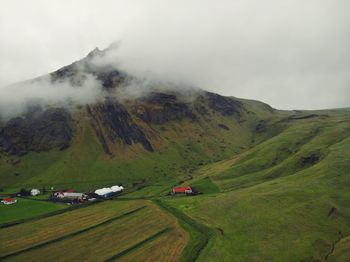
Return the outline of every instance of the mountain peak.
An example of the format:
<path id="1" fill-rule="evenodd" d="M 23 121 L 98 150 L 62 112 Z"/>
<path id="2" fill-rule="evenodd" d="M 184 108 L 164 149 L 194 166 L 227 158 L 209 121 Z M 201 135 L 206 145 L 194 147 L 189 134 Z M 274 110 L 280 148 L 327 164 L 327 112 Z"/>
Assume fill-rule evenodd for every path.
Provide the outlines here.
<path id="1" fill-rule="evenodd" d="M 90 52 L 89 53 L 87 56 L 88 58 L 92 58 L 98 56 L 102 56 L 104 53 L 105 52 L 101 50 L 97 47 Z"/>

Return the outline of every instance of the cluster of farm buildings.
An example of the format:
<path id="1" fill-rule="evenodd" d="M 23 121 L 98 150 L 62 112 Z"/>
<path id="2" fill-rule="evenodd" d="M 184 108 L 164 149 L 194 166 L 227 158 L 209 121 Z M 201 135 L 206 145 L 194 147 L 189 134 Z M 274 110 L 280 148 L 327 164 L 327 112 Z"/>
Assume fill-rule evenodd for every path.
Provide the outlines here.
<path id="1" fill-rule="evenodd" d="M 58 191 L 53 194 L 50 199 L 54 201 L 69 202 L 83 202 L 87 200 L 90 201 L 95 201 L 101 199 L 109 199 L 115 196 L 120 194 L 124 189 L 124 188 L 125 187 L 116 185 L 109 188 L 103 188 L 94 190 L 96 191 L 86 193 L 76 192 L 75 190 L 71 189 L 66 190 Z"/>
<path id="2" fill-rule="evenodd" d="M 56 191 L 52 193 L 48 200 L 55 202 L 74 203 L 81 203 L 87 201 L 94 201 L 108 199 L 112 198 L 120 194 L 124 189 L 124 187 L 116 185 L 109 188 L 103 188 L 94 190 L 96 191 L 92 191 L 85 193 L 81 192 L 77 192 L 72 189 L 68 189 Z M 189 186 L 179 186 L 177 187 L 173 187 L 171 191 L 172 195 L 192 195 L 201 194 Z M 6 205 L 16 204 L 18 200 L 12 197 L 4 198 L 1 202 Z M 27 195 L 34 196 L 41 194 L 41 191 L 38 189 L 32 189 L 26 193 Z M 17 193 L 16 196 L 24 196 L 19 193 Z"/>
<path id="3" fill-rule="evenodd" d="M 103 188 L 94 190 L 96 191 L 92 191 L 85 193 L 76 191 L 72 189 L 60 190 L 52 193 L 48 200 L 55 202 L 74 203 L 81 203 L 87 201 L 94 201 L 104 199 L 109 199 L 122 193 L 125 187 L 116 185 L 109 188 Z M 21 192 L 14 194 L 14 196 L 22 197 L 29 196 L 36 196 L 42 193 L 39 189 L 32 189 L 29 191 L 25 191 L 25 193 Z M 1 203 L 8 205 L 15 204 L 17 203 L 17 199 L 13 197 L 8 197 L 1 200 Z"/>

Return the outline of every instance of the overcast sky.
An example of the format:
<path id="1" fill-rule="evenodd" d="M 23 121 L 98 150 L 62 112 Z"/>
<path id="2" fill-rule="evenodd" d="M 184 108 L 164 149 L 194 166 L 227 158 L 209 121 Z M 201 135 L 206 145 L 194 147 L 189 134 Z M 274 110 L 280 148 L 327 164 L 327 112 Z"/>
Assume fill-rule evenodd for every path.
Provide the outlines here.
<path id="1" fill-rule="evenodd" d="M 223 0 L 217 1 L 195 0 L 154 0 L 126 1 L 88 0 L 0 0 L 0 87 L 16 82 L 46 74 L 83 57 L 96 46 L 102 49 L 108 46 L 111 42 L 121 41 L 118 56 L 120 67 L 133 73 L 152 74 L 161 77 L 186 81 L 205 89 L 226 95 L 261 100 L 281 109 L 312 109 L 350 107 L 350 0 Z"/>

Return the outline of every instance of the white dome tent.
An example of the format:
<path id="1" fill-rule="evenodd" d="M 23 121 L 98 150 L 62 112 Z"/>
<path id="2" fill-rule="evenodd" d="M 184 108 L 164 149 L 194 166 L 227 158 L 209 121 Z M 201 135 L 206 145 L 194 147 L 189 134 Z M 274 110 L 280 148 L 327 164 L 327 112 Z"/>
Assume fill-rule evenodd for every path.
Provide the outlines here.
<path id="1" fill-rule="evenodd" d="M 116 185 L 109 188 L 96 189 L 94 193 L 98 195 L 106 198 L 111 197 L 117 193 L 118 193 L 124 190 L 124 188 L 125 187 Z"/>

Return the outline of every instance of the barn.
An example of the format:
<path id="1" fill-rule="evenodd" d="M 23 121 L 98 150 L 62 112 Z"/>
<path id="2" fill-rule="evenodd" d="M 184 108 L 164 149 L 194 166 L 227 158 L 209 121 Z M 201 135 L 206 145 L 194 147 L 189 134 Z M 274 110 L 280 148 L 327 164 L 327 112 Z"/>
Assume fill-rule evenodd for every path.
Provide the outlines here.
<path id="1" fill-rule="evenodd" d="M 184 186 L 182 187 L 175 187 L 172 189 L 172 193 L 175 194 L 192 194 L 193 192 L 192 188 L 189 186 Z"/>

